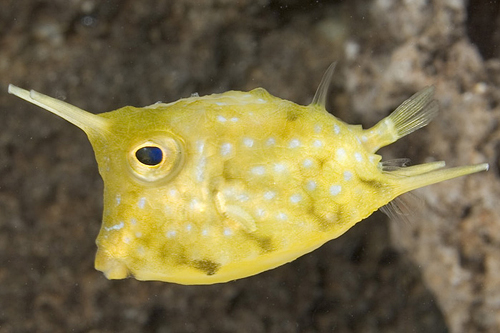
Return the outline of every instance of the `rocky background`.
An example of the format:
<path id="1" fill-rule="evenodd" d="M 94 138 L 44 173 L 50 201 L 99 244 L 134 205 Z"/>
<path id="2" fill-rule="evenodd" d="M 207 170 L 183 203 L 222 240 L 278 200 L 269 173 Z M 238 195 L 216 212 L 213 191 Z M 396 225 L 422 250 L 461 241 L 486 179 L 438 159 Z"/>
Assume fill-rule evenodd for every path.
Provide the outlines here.
<path id="1" fill-rule="evenodd" d="M 465 0 L 330 0 L 181 0 L 143 1 L 121 0 L 3 0 L 0 4 L 0 332 L 445 332 L 500 332 L 500 1 Z M 451 165 L 490 162 L 490 171 L 418 190 L 420 204 L 407 221 L 390 221 L 379 212 L 316 251 L 280 268 L 243 280 L 213 286 L 188 286 L 132 280 L 110 281 L 93 269 L 94 241 L 100 227 L 102 186 L 92 151 L 83 132 L 52 115 L 7 94 L 8 83 L 37 90 L 98 114 L 127 105 L 144 106 L 160 100 L 169 102 L 196 92 L 202 95 L 234 89 L 247 90 L 261 86 L 273 94 L 303 104 L 309 103 L 325 69 L 333 60 L 339 60 L 328 110 L 346 121 L 371 126 L 424 85 L 434 84 L 443 111 L 430 125 L 382 151 L 385 158 L 409 157 L 416 163 L 445 159 Z"/>

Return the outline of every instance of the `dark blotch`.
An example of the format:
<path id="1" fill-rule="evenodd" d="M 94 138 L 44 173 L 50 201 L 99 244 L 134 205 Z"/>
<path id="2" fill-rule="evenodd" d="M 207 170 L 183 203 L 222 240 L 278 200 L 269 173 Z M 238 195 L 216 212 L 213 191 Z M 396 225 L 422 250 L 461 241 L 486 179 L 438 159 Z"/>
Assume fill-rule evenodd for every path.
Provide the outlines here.
<path id="1" fill-rule="evenodd" d="M 212 261 L 208 260 L 204 259 L 206 260 L 196 260 L 192 261 L 192 266 L 195 268 L 204 272 L 208 275 L 214 275 L 219 269 L 221 265 Z"/>
<path id="2" fill-rule="evenodd" d="M 382 183 L 378 181 L 365 179 L 361 178 L 359 178 L 359 180 L 360 182 L 368 187 L 371 187 L 378 190 L 379 188 L 380 190 L 383 186 L 383 184 Z"/>
<path id="3" fill-rule="evenodd" d="M 267 253 L 271 252 L 275 250 L 272 243 L 272 239 L 269 237 L 260 237 L 256 235 L 250 233 L 246 233 L 247 238 L 252 241 L 255 241 L 261 249 L 263 253 Z"/>
<path id="4" fill-rule="evenodd" d="M 272 243 L 271 238 L 267 237 L 257 238 L 256 240 L 263 251 L 264 252 L 270 252 L 274 250 Z"/>
<path id="5" fill-rule="evenodd" d="M 287 120 L 290 121 L 294 121 L 298 119 L 299 115 L 300 114 L 296 111 L 294 110 L 291 110 L 287 111 Z"/>

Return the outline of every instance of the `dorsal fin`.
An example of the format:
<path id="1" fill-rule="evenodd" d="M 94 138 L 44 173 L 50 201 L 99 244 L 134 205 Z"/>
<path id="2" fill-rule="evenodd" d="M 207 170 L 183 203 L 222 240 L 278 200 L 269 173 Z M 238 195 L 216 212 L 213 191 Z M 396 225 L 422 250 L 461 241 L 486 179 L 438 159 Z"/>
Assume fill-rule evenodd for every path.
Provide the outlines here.
<path id="1" fill-rule="evenodd" d="M 311 105 L 318 105 L 323 107 L 324 109 L 326 106 L 326 99 L 327 95 L 331 82 L 332 78 L 337 62 L 333 62 L 328 68 L 324 75 L 316 92 L 311 103 Z"/>

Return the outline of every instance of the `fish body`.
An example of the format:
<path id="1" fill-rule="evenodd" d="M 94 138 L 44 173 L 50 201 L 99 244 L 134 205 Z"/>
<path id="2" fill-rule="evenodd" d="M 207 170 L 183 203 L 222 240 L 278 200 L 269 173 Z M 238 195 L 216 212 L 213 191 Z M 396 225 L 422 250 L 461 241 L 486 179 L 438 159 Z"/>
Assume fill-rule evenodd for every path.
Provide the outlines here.
<path id="1" fill-rule="evenodd" d="M 167 104 L 159 103 L 144 108 L 126 107 L 110 112 L 95 115 L 44 95 L 10 86 L 9 92 L 59 115 L 85 131 L 94 149 L 100 173 L 104 181 L 104 202 L 103 223 L 96 242 L 98 247 L 95 266 L 110 279 L 120 279 L 130 276 L 140 280 L 156 280 L 187 284 L 208 284 L 224 282 L 256 274 L 288 262 L 343 234 L 355 224 L 403 193 L 436 182 L 487 169 L 487 164 L 443 169 L 444 161 L 408 167 L 387 168 L 376 153 L 378 149 L 427 124 L 437 112 L 437 104 L 432 99 L 433 87 L 426 88 L 405 102 L 392 114 L 370 129 L 344 123 L 324 110 L 324 100 L 333 68 L 329 69 L 311 105 L 303 106 L 273 96 L 261 88 L 246 92 L 233 91 L 201 97 L 195 96 Z"/>

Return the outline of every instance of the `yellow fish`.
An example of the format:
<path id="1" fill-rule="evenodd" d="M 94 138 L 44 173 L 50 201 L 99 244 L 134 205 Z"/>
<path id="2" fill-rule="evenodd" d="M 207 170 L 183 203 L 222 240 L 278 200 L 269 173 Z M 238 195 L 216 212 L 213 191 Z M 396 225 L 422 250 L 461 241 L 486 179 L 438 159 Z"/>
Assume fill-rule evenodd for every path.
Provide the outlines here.
<path id="1" fill-rule="evenodd" d="M 167 104 L 159 103 L 141 108 L 127 106 L 114 111 L 96 115 L 34 91 L 29 91 L 10 85 L 8 91 L 65 119 L 83 130 L 92 144 L 104 184 L 104 202 L 103 223 L 96 242 L 98 247 L 94 266 L 110 279 L 120 279 L 132 276 L 139 280 L 156 280 L 187 284 L 213 284 L 250 276 L 289 262 L 341 235 L 357 223 L 405 192 L 434 183 L 488 169 L 488 164 L 442 169 L 444 162 L 436 162 L 407 167 L 385 164 L 375 151 L 428 124 L 438 111 L 438 104 L 433 99 L 434 87 L 427 87 L 407 100 L 390 115 L 366 131 L 359 125 L 348 125 L 325 111 L 325 99 L 333 70 L 330 66 L 311 104 L 305 107 L 273 96 L 261 87 L 248 92 L 233 91 L 201 97 L 197 95 Z"/>

